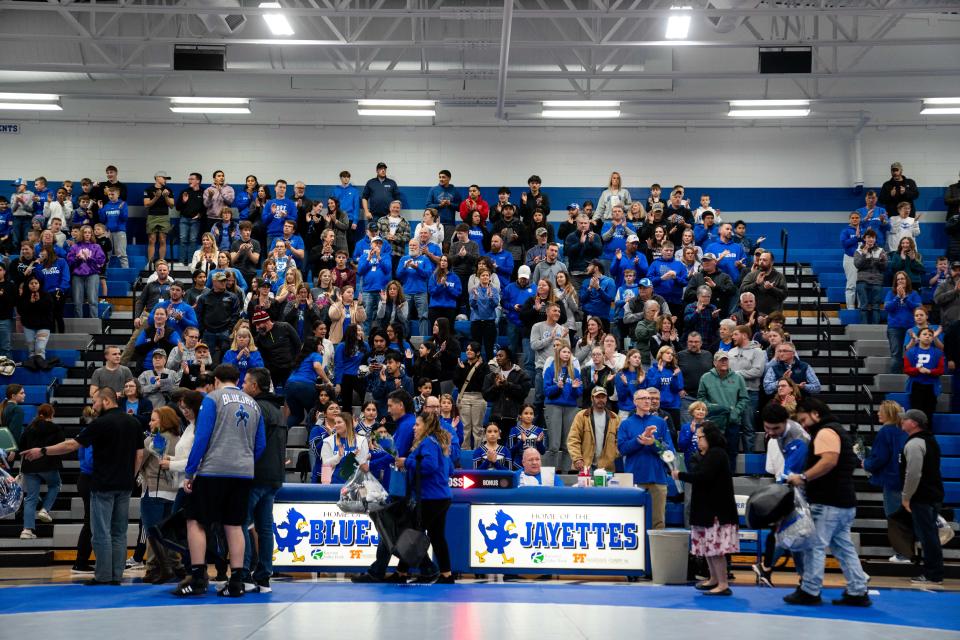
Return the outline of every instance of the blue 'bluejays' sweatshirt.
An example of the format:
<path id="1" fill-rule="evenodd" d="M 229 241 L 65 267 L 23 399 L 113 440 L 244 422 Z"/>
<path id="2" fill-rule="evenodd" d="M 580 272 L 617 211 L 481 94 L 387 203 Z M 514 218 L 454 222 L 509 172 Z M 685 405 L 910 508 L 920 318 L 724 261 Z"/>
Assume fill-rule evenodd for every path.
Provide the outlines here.
<path id="1" fill-rule="evenodd" d="M 470 292 L 469 300 L 470 304 L 470 321 L 483 321 L 496 320 L 496 313 L 500 303 L 500 292 L 491 285 L 485 288 L 480 285 Z"/>
<path id="2" fill-rule="evenodd" d="M 617 436 L 617 443 L 620 454 L 624 456 L 624 470 L 633 474 L 635 484 L 668 484 L 667 468 L 660 458 L 657 442 L 664 449 L 675 452 L 671 437 L 665 421 L 660 417 L 648 414 L 642 417 L 634 413 L 620 424 Z M 657 428 L 653 436 L 656 442 L 651 445 L 640 444 L 639 439 L 647 427 L 652 425 Z"/>
<path id="3" fill-rule="evenodd" d="M 603 249 L 602 258 L 606 260 L 615 260 L 615 254 L 618 249 L 625 253 L 626 247 L 626 239 L 631 235 L 636 235 L 636 228 L 631 224 L 625 221 L 623 225 L 616 225 L 611 221 L 606 221 L 603 226 L 600 234 L 603 245 Z"/>
<path id="4" fill-rule="evenodd" d="M 246 478 L 252 479 L 254 475 L 254 464 L 265 448 L 265 425 L 259 407 L 252 397 L 233 386 L 225 386 L 211 392 L 203 400 L 196 420 L 195 439 L 185 469 L 186 476 L 191 479 L 195 476 Z"/>
<path id="5" fill-rule="evenodd" d="M 678 305 L 682 303 L 684 289 L 687 283 L 687 267 L 675 257 L 669 261 L 659 258 L 653 261 L 648 269 L 647 276 L 652 281 L 655 294 L 662 296 L 670 304 Z M 662 276 L 672 270 L 677 276 L 664 280 Z"/>
<path id="6" fill-rule="evenodd" d="M 355 224 L 361 221 L 362 215 L 362 210 L 360 204 L 360 190 L 351 183 L 345 186 L 339 184 L 333 189 L 332 196 L 338 200 L 340 210 L 346 214 L 350 222 Z"/>
<path id="7" fill-rule="evenodd" d="M 912 291 L 902 299 L 898 298 L 895 291 L 891 290 L 886 293 L 884 304 L 884 309 L 887 313 L 887 326 L 908 329 L 914 327 L 913 311 L 922 304 L 921 298 L 916 291 Z"/>
<path id="8" fill-rule="evenodd" d="M 388 249 L 380 255 L 378 260 L 371 260 L 369 253 L 361 257 L 358 266 L 358 275 L 363 278 L 363 293 L 377 292 L 385 290 L 391 278 L 392 262 L 392 258 Z"/>
<path id="9" fill-rule="evenodd" d="M 430 306 L 446 308 L 455 308 L 457 305 L 457 301 L 462 289 L 461 281 L 457 275 L 452 272 L 448 272 L 444 283 L 440 283 L 435 275 L 431 276 L 428 283 L 429 298 Z"/>
<path id="10" fill-rule="evenodd" d="M 108 231 L 112 233 L 121 232 L 125 232 L 128 218 L 128 208 L 126 203 L 119 200 L 115 202 L 111 201 L 106 202 L 99 212 L 100 219 L 105 225 Z"/>
<path id="11" fill-rule="evenodd" d="M 38 274 L 41 280 L 43 286 L 43 290 L 49 293 L 59 290 L 64 291 L 69 291 L 71 287 L 69 266 L 63 258 L 58 257 L 51 266 L 43 266 Z"/>
<path id="12" fill-rule="evenodd" d="M 557 405 L 574 407 L 578 406 L 582 393 L 582 387 L 573 387 L 573 380 L 580 380 L 579 362 L 573 357 L 574 377 L 568 377 L 566 367 L 561 371 L 559 381 L 556 377 L 557 361 L 552 361 L 545 368 L 543 373 L 544 403 L 550 405 Z"/>
<path id="13" fill-rule="evenodd" d="M 649 267 L 648 261 L 645 255 L 638 251 L 632 257 L 623 252 L 621 257 L 618 261 L 615 256 L 611 262 L 610 275 L 616 282 L 618 287 L 624 285 L 624 277 L 623 272 L 627 269 L 633 269 L 635 273 L 635 282 L 638 282 L 646 273 Z"/>
<path id="14" fill-rule="evenodd" d="M 611 305 L 616 295 L 616 284 L 612 278 L 600 275 L 598 288 L 591 288 L 591 278 L 584 279 L 580 292 L 580 305 L 585 314 L 595 316 L 609 320 L 611 312 Z"/>
<path id="15" fill-rule="evenodd" d="M 522 308 L 524 303 L 536 294 L 536 284 L 531 281 L 525 289 L 516 282 L 512 282 L 503 289 L 501 297 L 501 303 L 505 311 L 506 318 L 510 323 L 521 327 L 523 324 L 519 314 L 515 307 L 518 306 Z"/>
<path id="16" fill-rule="evenodd" d="M 458 213 L 462 198 L 457 189 L 451 183 L 444 187 L 439 184 L 429 190 L 426 202 L 425 207 L 437 209 L 440 217 L 441 222 L 449 223 L 455 220 L 456 214 Z M 440 203 L 443 200 L 449 200 L 450 204 L 441 208 Z"/>
<path id="17" fill-rule="evenodd" d="M 261 221 L 266 228 L 268 238 L 282 236 L 283 232 L 283 224 L 287 219 L 297 223 L 297 208 L 296 203 L 292 200 L 285 198 L 283 199 L 271 199 L 266 202 L 263 211 Z"/>
<path id="18" fill-rule="evenodd" d="M 433 272 L 434 268 L 433 264 L 430 259 L 423 255 L 412 257 L 409 253 L 399 259 L 396 278 L 400 281 L 403 286 L 404 293 L 408 295 L 423 293 L 427 292 L 428 281 Z"/>

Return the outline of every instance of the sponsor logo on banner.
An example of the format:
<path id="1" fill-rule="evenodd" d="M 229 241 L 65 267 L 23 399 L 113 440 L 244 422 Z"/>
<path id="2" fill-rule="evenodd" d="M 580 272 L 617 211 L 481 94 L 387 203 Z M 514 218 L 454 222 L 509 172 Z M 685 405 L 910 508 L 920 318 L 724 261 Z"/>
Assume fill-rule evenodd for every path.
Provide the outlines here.
<path id="1" fill-rule="evenodd" d="M 575 569 L 645 571 L 644 507 L 525 505 L 471 505 L 470 524 L 471 564 L 473 568 L 493 570 L 498 568 Z"/>
<path id="2" fill-rule="evenodd" d="M 376 528 L 367 515 L 344 513 L 333 503 L 274 503 L 274 547 L 273 562 L 280 566 L 307 567 L 367 567 L 373 562 L 379 538 Z M 390 563 L 395 565 L 397 561 L 394 557 Z"/>

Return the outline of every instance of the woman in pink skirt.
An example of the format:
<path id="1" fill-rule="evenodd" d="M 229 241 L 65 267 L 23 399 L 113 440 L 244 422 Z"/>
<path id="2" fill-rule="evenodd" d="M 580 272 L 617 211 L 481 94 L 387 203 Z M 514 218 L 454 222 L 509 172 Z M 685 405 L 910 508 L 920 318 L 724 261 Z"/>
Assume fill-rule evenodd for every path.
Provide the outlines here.
<path id="1" fill-rule="evenodd" d="M 731 474 L 729 468 L 724 435 L 714 423 L 707 421 L 698 427 L 696 432 L 697 444 L 701 458 L 691 471 L 686 472 L 672 471 L 674 477 L 692 485 L 690 518 L 691 528 L 691 553 L 705 557 L 709 567 L 710 576 L 708 580 L 697 584 L 696 588 L 708 596 L 731 596 L 732 592 L 728 585 L 725 554 L 739 552 L 738 518 Z"/>

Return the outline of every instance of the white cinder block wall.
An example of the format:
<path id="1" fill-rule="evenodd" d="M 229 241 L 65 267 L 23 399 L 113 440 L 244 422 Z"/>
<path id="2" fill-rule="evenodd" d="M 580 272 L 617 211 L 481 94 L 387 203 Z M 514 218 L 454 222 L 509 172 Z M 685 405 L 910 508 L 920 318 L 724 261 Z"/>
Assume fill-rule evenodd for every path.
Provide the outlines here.
<path id="1" fill-rule="evenodd" d="M 102 177 L 105 164 L 118 164 L 123 181 L 148 182 L 157 168 L 169 171 L 179 183 L 191 171 L 199 171 L 207 178 L 214 169 L 222 167 L 233 184 L 252 172 L 265 182 L 281 177 L 313 184 L 334 184 L 341 169 L 347 168 L 360 183 L 373 175 L 376 162 L 384 159 L 390 166 L 389 174 L 403 186 L 432 186 L 439 168 L 450 168 L 456 185 L 523 185 L 530 172 L 543 176 L 545 186 L 605 187 L 610 170 L 619 170 L 630 188 L 656 181 L 710 187 L 849 187 L 854 183 L 851 130 L 798 127 L 727 128 L 721 129 L 554 128 L 310 127 L 271 127 L 232 125 L 118 125 L 22 121 L 22 134 L 0 136 L 0 178 L 46 176 L 52 180 Z M 888 177 L 889 163 L 898 159 L 920 186 L 943 186 L 958 179 L 960 127 L 866 129 L 863 133 L 863 165 L 866 184 L 878 184 Z"/>

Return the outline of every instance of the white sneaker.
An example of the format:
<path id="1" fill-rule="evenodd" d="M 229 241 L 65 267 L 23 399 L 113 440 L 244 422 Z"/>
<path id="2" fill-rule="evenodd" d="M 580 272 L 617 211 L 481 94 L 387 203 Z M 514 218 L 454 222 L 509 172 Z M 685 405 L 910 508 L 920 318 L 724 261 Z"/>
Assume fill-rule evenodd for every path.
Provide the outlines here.
<path id="1" fill-rule="evenodd" d="M 898 555 L 900 554 L 895 554 L 889 558 L 888 557 L 888 562 L 896 564 L 907 564 L 911 563 L 911 559 Z"/>
<path id="2" fill-rule="evenodd" d="M 42 522 L 47 523 L 52 523 L 53 519 L 51 515 L 45 509 L 41 509 L 36 512 L 36 518 Z"/>
<path id="3" fill-rule="evenodd" d="M 141 562 L 137 562 L 132 556 L 126 560 L 125 566 L 125 570 L 137 570 L 144 569 L 145 565 Z"/>
<path id="4" fill-rule="evenodd" d="M 36 534 L 31 530 L 27 529 L 23 529 L 20 535 L 20 540 L 31 540 L 37 538 Z"/>

